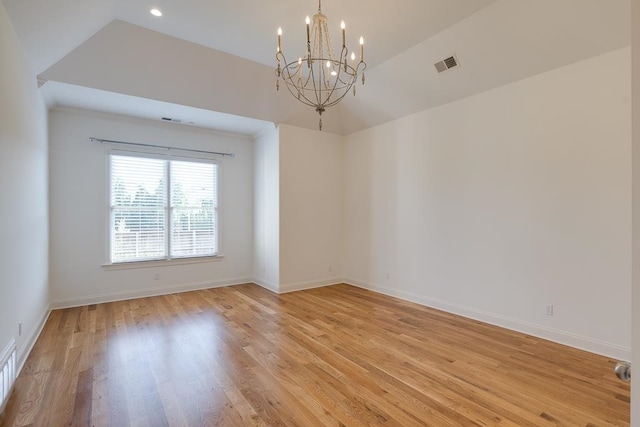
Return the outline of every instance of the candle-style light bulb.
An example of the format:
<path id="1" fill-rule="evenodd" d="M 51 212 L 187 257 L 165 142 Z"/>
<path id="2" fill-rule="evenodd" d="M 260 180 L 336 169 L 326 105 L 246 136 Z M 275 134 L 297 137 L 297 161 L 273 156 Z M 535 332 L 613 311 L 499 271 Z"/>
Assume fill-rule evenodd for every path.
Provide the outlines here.
<path id="1" fill-rule="evenodd" d="M 276 51 L 280 52 L 281 50 L 281 43 L 282 33 L 282 29 L 280 26 L 277 31 L 278 46 L 278 50 Z"/>
<path id="2" fill-rule="evenodd" d="M 305 20 L 306 24 L 307 42 L 308 46 L 310 42 L 310 17 L 307 15 Z"/>
<path id="3" fill-rule="evenodd" d="M 361 63 L 364 59 L 363 52 L 364 40 L 364 39 L 361 35 L 360 39 L 360 43 L 361 59 Z"/>
<path id="4" fill-rule="evenodd" d="M 329 60 L 327 60 L 326 65 L 327 68 L 331 68 L 331 61 Z"/>
<path id="5" fill-rule="evenodd" d="M 346 26 L 344 20 L 341 21 L 342 37 L 342 47 L 344 48 L 346 45 L 345 38 L 345 30 Z"/>

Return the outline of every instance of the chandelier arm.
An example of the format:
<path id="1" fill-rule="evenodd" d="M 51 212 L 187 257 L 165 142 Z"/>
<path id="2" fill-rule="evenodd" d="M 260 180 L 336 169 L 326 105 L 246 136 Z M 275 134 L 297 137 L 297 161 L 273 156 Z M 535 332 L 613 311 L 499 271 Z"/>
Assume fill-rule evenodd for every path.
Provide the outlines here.
<path id="1" fill-rule="evenodd" d="M 306 80 L 305 78 L 304 84 L 305 89 L 309 83 L 311 79 L 312 75 L 311 73 L 307 73 Z M 310 68 L 310 65 L 309 66 L 308 68 Z M 310 62 L 308 63 L 310 64 Z"/>
<path id="2" fill-rule="evenodd" d="M 295 62 L 287 63 L 286 58 L 282 52 L 278 52 L 276 56 L 282 59 L 285 65 L 281 69 L 281 76 L 287 88 L 292 95 L 297 98 L 306 105 L 315 107 L 316 105 L 313 101 L 309 100 L 304 94 L 304 90 L 297 90 L 295 93 L 292 87 L 297 88 L 293 80 L 301 69 L 299 62 Z M 291 69 L 296 65 L 298 65 L 298 70 L 292 74 Z"/>
<path id="3" fill-rule="evenodd" d="M 340 89 L 345 88 L 341 92 L 338 97 L 333 100 L 325 105 L 327 108 L 335 105 L 343 99 L 350 90 L 352 86 L 356 83 L 357 77 L 357 70 L 347 64 L 347 68 L 353 70 L 354 74 L 346 73 L 349 77 L 350 81 L 344 82 L 343 80 L 344 86 Z M 338 74 L 334 88 L 334 92 L 336 87 L 338 80 L 342 81 L 340 78 L 341 74 Z"/>
<path id="4" fill-rule="evenodd" d="M 277 64 L 278 66 L 276 71 L 280 71 L 280 75 L 277 76 L 279 77 L 283 77 L 284 80 L 284 78 L 283 73 L 287 70 L 288 64 L 286 60 L 286 58 L 282 52 L 283 51 L 278 51 L 276 54 Z M 285 66 L 281 67 L 281 60 L 284 65 Z"/>
<path id="5" fill-rule="evenodd" d="M 327 97 L 327 101 L 329 101 L 333 95 L 336 89 L 344 90 L 344 93 L 335 100 L 327 103 L 327 106 L 335 105 L 335 103 L 339 102 L 350 89 L 356 81 L 357 77 L 357 72 L 351 67 L 348 64 L 334 61 L 332 65 L 337 68 L 337 72 L 335 77 L 335 81 L 328 96 Z M 343 71 L 343 68 L 349 70 L 353 70 L 355 73 L 350 73 L 347 71 Z M 345 74 L 348 78 L 346 81 L 342 79 Z M 338 85 L 339 82 L 343 84 L 339 88 Z"/>
<path id="6" fill-rule="evenodd" d="M 301 102 L 309 106 L 318 108 L 317 107 L 322 104 L 309 98 L 305 93 L 309 90 L 304 88 L 300 88 L 295 84 L 291 78 L 283 78 L 289 92 Z M 291 76 L 290 67 L 291 66 L 298 63 L 290 63 L 285 66 L 288 75 Z M 297 75 L 295 72 L 293 76 Z M 314 89 L 314 95 L 316 92 Z"/>
<path id="7" fill-rule="evenodd" d="M 338 97 L 329 103 L 325 104 L 324 107 L 327 108 L 331 107 L 337 104 L 350 92 L 347 90 Z"/>
<path id="8" fill-rule="evenodd" d="M 338 73 L 336 79 L 343 83 L 345 85 L 349 86 L 350 84 L 349 82 L 342 79 L 343 76 L 346 75 L 351 79 L 355 79 L 357 77 L 356 70 L 354 70 L 348 64 L 348 59 L 347 61 L 348 53 L 348 49 L 344 45 L 341 52 L 340 60 L 338 64 L 337 63 L 338 69 Z M 348 72 L 352 69 L 353 73 Z"/>
<path id="9" fill-rule="evenodd" d="M 305 94 L 301 91 L 299 97 L 297 91 L 293 89 L 297 87 L 291 83 L 286 83 L 287 88 L 291 94 L 304 104 L 312 107 L 316 107 L 317 105 L 314 101 L 307 98 Z"/>
<path id="10" fill-rule="evenodd" d="M 315 79 L 319 69 L 321 72 L 321 76 L 326 84 L 326 78 L 325 67 L 320 68 L 320 64 L 326 64 L 327 58 L 316 58 L 312 60 L 314 66 L 311 68 L 311 72 L 305 78 L 302 74 L 301 71 L 304 66 L 306 61 L 301 64 L 297 61 L 286 64 L 281 69 L 281 76 L 283 80 L 293 82 L 297 77 L 303 81 L 302 89 L 311 90 L 306 86 L 310 83 L 317 83 L 312 90 L 317 91 L 317 85 L 318 79 Z M 358 70 L 349 64 L 346 64 L 347 72 L 344 71 L 345 65 L 334 61 L 332 65 L 334 69 L 338 70 L 335 77 L 340 84 L 327 86 L 325 83 L 325 88 L 320 87 L 320 92 L 326 92 L 331 89 L 335 90 L 344 88 L 353 85 L 358 74 Z M 357 68 L 364 68 L 364 61 Z M 290 83 L 294 86 L 298 86 L 294 83 Z M 320 98 L 318 103 L 322 103 Z"/>
<path id="11" fill-rule="evenodd" d="M 327 78 L 327 70 L 331 69 L 331 66 L 325 68 L 325 64 L 329 65 L 329 64 L 333 65 L 332 60 L 325 58 L 321 58 L 318 62 L 320 63 L 319 67 L 320 75 L 320 79 L 318 79 L 318 84 L 320 85 L 320 89 L 317 96 L 318 98 L 318 104 L 324 106 L 328 103 L 332 96 L 335 85 L 333 86 L 330 85 L 330 78 L 331 77 Z"/>
<path id="12" fill-rule="evenodd" d="M 285 62 L 285 66 L 282 69 L 281 73 L 283 74 L 283 79 L 288 89 L 292 95 L 298 97 L 302 90 L 298 90 L 296 94 L 292 91 L 291 86 L 296 87 L 297 89 L 297 85 L 293 82 L 296 75 L 302 75 L 301 70 L 302 66 L 299 62 L 295 62 L 287 63 L 285 58 L 283 54 L 281 54 Z M 297 64 L 296 70 L 292 74 L 291 69 L 293 65 L 294 68 Z M 284 76 L 285 71 L 288 76 Z M 312 106 L 314 104 L 307 104 Z"/>
<path id="13" fill-rule="evenodd" d="M 289 92 L 301 102 L 309 106 L 315 107 L 317 104 L 312 100 L 307 97 L 304 88 L 299 88 L 292 80 L 286 79 L 285 83 Z"/>
<path id="14" fill-rule="evenodd" d="M 349 91 L 350 90 L 345 90 L 343 93 L 333 100 L 324 104 L 324 107 L 327 108 L 335 105 L 343 99 Z M 333 91 L 332 89 L 331 94 L 328 98 L 327 96 L 327 100 L 328 102 L 332 95 L 333 97 L 334 89 Z"/>
<path id="15" fill-rule="evenodd" d="M 339 74 L 337 75 L 332 87 L 330 88 L 328 94 L 327 94 L 325 103 L 328 107 L 330 103 L 330 101 L 336 88 L 336 86 L 339 80 L 338 77 Z M 329 81 L 330 80 L 327 80 L 327 84 Z"/>
<path id="16" fill-rule="evenodd" d="M 317 108 L 322 105 L 321 100 L 321 96 L 322 88 L 317 88 L 317 84 L 321 85 L 321 82 L 316 80 L 315 75 L 314 68 L 314 64 L 319 70 L 320 74 L 320 78 L 323 78 L 322 71 L 323 64 L 321 60 L 320 61 L 312 59 L 311 64 L 309 75 L 313 86 L 313 91 L 315 95 L 316 101 L 315 106 Z"/>

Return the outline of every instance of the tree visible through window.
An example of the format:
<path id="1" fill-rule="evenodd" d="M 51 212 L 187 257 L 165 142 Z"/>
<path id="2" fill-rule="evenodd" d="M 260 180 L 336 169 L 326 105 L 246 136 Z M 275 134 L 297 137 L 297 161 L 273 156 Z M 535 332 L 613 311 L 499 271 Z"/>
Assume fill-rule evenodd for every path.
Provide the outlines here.
<path id="1" fill-rule="evenodd" d="M 133 155 L 111 154 L 110 159 L 110 255 L 111 263 L 176 258 L 210 256 L 217 254 L 217 164 L 207 161 L 143 157 Z"/>

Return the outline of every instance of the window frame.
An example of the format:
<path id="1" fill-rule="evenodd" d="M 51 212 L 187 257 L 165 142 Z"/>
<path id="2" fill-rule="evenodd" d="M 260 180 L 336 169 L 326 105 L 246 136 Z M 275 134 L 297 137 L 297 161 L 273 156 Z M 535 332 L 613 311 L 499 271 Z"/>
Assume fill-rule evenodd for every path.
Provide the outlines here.
<path id="1" fill-rule="evenodd" d="M 188 264 L 206 262 L 222 259 L 221 244 L 220 216 L 221 196 L 221 165 L 216 157 L 203 154 L 198 156 L 180 155 L 153 150 L 136 150 L 108 149 L 106 153 L 106 172 L 105 233 L 105 261 L 102 267 L 121 269 L 173 264 Z M 112 257 L 113 232 L 112 215 L 113 210 L 112 199 L 112 156 L 138 157 L 148 159 L 156 159 L 164 161 L 165 201 L 163 207 L 165 214 L 164 256 L 145 259 L 139 259 L 113 262 Z M 172 232 L 172 222 L 173 207 L 171 201 L 171 161 L 183 161 L 187 162 L 211 164 L 215 166 L 215 184 L 214 188 L 215 198 L 213 224 L 216 253 L 212 254 L 188 256 L 171 256 Z"/>

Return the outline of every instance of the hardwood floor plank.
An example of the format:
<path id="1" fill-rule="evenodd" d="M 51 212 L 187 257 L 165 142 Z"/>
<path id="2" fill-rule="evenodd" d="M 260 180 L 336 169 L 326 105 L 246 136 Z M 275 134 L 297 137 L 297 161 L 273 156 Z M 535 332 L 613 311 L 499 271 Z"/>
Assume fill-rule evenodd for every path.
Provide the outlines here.
<path id="1" fill-rule="evenodd" d="M 362 425 L 421 426 L 629 426 L 629 384 L 618 381 L 613 374 L 614 360 L 350 286 L 339 285 L 278 295 L 252 284 L 242 285 L 87 306 L 53 311 L 25 364 L 2 418 L 1 426 L 214 426 L 358 426 Z"/>
<path id="2" fill-rule="evenodd" d="M 93 369 L 89 368 L 81 372 L 78 377 L 78 382 L 76 388 L 71 424 L 79 426 L 90 424 L 92 416 L 93 384 L 94 379 L 93 374 Z"/>

